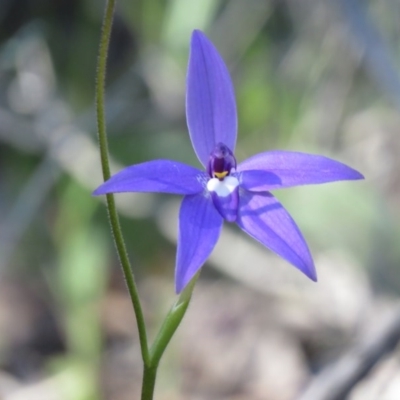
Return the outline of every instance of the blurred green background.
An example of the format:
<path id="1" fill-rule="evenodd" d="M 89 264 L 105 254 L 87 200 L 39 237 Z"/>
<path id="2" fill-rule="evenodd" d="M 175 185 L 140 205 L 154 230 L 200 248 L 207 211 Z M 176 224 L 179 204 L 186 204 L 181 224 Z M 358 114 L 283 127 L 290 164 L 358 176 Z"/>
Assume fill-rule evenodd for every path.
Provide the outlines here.
<path id="1" fill-rule="evenodd" d="M 117 5 L 108 66 L 107 99 L 108 132 L 113 172 L 123 166 L 157 158 L 173 159 L 199 166 L 191 146 L 185 122 L 184 95 L 189 42 L 192 29 L 201 29 L 210 37 L 224 57 L 234 81 L 239 113 L 238 162 L 257 152 L 280 149 L 323 154 L 342 161 L 361 171 L 367 180 L 285 190 L 276 194 L 297 222 L 308 241 L 319 273 L 319 284 L 315 284 L 227 223 L 219 244 L 203 271 L 191 306 L 162 363 L 155 399 L 292 400 L 311 386 L 325 368 L 371 335 L 397 312 L 400 283 L 400 114 L 400 3 L 395 1 L 317 0 L 119 0 Z M 0 0 L 0 398 L 6 400 L 139 399 L 141 364 L 135 323 L 109 230 L 103 200 L 90 195 L 101 182 L 94 107 L 94 86 L 98 44 L 104 2 L 97 0 Z M 174 297 L 173 282 L 179 197 L 144 194 L 117 195 L 124 232 L 152 337 Z M 363 380 L 354 385 L 348 397 L 353 400 L 399 399 L 400 387 L 399 356 L 396 349 L 381 359 Z M 329 399 L 322 394 L 309 400 Z"/>

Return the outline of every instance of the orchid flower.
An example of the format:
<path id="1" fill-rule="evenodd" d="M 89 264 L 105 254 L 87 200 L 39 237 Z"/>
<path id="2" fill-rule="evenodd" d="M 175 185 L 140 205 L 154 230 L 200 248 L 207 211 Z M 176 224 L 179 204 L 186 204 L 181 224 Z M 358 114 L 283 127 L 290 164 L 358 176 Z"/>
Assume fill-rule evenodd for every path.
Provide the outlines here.
<path id="1" fill-rule="evenodd" d="M 234 155 L 237 133 L 237 113 L 233 87 L 227 68 L 215 47 L 202 32 L 195 30 L 192 34 L 187 78 L 186 113 L 190 137 L 195 153 L 205 170 L 201 170 L 177 161 L 165 160 L 154 160 L 127 167 L 113 176 L 94 191 L 94 195 L 124 192 L 157 192 L 184 195 L 180 210 L 175 280 L 176 292 L 180 293 L 203 265 L 216 245 L 224 220 L 237 223 L 242 230 L 293 265 L 315 282 L 317 277 L 313 260 L 305 240 L 292 218 L 280 203 L 270 192 L 272 190 L 307 184 L 318 184 L 335 181 L 364 179 L 359 172 L 339 162 L 323 156 L 287 151 L 271 151 L 257 154 L 238 164 Z"/>

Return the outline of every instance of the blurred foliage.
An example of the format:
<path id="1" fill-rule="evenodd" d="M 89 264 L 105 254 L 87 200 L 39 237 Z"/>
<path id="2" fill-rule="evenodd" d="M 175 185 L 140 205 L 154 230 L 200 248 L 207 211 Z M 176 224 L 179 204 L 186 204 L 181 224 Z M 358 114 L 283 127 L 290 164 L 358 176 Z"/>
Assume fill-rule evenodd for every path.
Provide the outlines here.
<path id="1" fill-rule="evenodd" d="M 301 188 L 277 193 L 304 233 L 315 256 L 334 250 L 349 257 L 370 281 L 373 288 L 386 295 L 399 293 L 400 182 L 399 99 L 399 3 L 387 0 L 375 2 L 309 0 L 305 1 L 175 0 L 120 0 L 117 6 L 108 67 L 107 115 L 110 150 L 115 170 L 121 166 L 156 158 L 171 158 L 199 166 L 191 146 L 185 122 L 184 105 L 185 76 L 190 34 L 195 27 L 204 30 L 219 48 L 232 74 L 238 103 L 239 129 L 237 156 L 239 161 L 254 153 L 274 148 L 320 153 L 340 159 L 365 173 L 366 183 L 340 183 L 325 187 Z M 100 166 L 96 151 L 94 104 L 95 71 L 103 3 L 96 0 L 1 0 L 0 9 L 0 261 L 2 287 L 15 287 L 25 303 L 39 304 L 27 336 L 15 342 L 5 336 L 0 353 L 1 369 L 22 382 L 51 377 L 59 377 L 66 387 L 63 399 L 96 399 L 100 397 L 102 358 L 115 338 L 104 325 L 103 309 L 110 293 L 124 289 L 108 228 L 105 208 L 99 199 L 91 197 L 91 192 L 101 181 Z M 171 282 L 158 292 L 162 300 L 148 300 L 152 310 L 165 308 L 159 303 L 171 297 L 175 244 L 158 226 L 168 196 L 122 197 L 127 201 L 121 206 L 122 224 L 134 267 L 147 299 L 146 282 L 153 277 Z M 55 339 L 44 356 L 37 326 L 40 314 L 46 320 Z M 204 275 L 211 282 L 220 282 L 222 274 L 205 268 Z M 17 349 L 34 349 L 41 357 Z M 174 370 L 166 371 L 177 380 Z"/>

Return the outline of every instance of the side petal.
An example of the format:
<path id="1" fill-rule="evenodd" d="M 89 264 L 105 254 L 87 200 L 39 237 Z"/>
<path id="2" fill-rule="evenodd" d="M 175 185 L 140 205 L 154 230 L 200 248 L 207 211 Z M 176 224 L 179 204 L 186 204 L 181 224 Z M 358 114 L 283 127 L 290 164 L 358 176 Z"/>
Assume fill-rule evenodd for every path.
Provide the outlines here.
<path id="1" fill-rule="evenodd" d="M 269 193 L 253 193 L 243 190 L 240 196 L 240 200 L 237 224 L 247 233 L 252 237 L 296 267 L 311 279 L 315 281 L 317 280 L 316 272 L 310 251 L 301 233 L 292 218 L 278 201 L 278 200 Z"/>
<path id="2" fill-rule="evenodd" d="M 179 194 L 194 194 L 203 191 L 207 180 L 205 173 L 195 168 L 179 162 L 167 160 L 156 160 L 130 166 L 122 170 L 113 176 L 94 191 L 92 195 L 100 195 L 109 193 L 130 192 L 155 192 Z"/>
<path id="3" fill-rule="evenodd" d="M 187 78 L 186 111 L 188 128 L 193 147 L 201 163 L 206 167 L 210 154 L 217 144 L 221 142 L 234 152 L 237 133 L 237 121 L 236 106 L 233 87 L 227 68 L 215 47 L 202 32 L 196 30 L 192 33 Z"/>
<path id="4" fill-rule="evenodd" d="M 247 190 L 254 191 L 267 191 L 271 189 L 278 188 L 281 186 L 282 182 L 280 178 L 272 172 L 260 170 L 248 170 L 236 173 L 236 175 L 242 188 Z"/>
<path id="5" fill-rule="evenodd" d="M 237 169 L 240 173 L 240 180 L 243 187 L 253 191 L 262 191 L 309 184 L 319 184 L 336 181 L 345 180 L 356 180 L 364 178 L 362 174 L 342 163 L 323 156 L 297 152 L 281 151 L 273 151 L 258 154 L 244 161 L 238 165 Z"/>
<path id="6" fill-rule="evenodd" d="M 201 194 L 188 196 L 183 199 L 180 210 L 177 255 L 175 278 L 176 288 L 176 292 L 180 293 L 206 261 L 213 249 L 220 235 L 223 219 L 214 207 L 210 198 Z"/>

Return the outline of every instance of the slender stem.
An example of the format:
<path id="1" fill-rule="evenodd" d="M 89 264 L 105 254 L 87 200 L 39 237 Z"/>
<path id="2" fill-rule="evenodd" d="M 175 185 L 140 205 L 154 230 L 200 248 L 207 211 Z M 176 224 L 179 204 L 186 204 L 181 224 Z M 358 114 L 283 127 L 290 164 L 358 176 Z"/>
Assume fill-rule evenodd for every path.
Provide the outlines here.
<path id="1" fill-rule="evenodd" d="M 111 228 L 119 257 L 136 317 L 143 360 L 144 364 L 141 400 L 152 400 L 159 362 L 167 346 L 183 318 L 188 307 L 197 277 L 193 278 L 181 294 L 174 306 L 170 310 L 163 323 L 150 351 L 148 346 L 146 329 L 142 310 L 135 281 L 130 264 L 120 225 L 113 195 L 107 194 L 107 206 Z M 96 91 L 96 105 L 98 132 L 102 168 L 104 180 L 109 179 L 110 175 L 108 156 L 108 146 L 106 132 L 105 105 L 105 89 L 106 65 L 114 11 L 116 0 L 108 0 L 106 6 L 102 29 L 98 61 Z"/>
<path id="2" fill-rule="evenodd" d="M 96 87 L 96 108 L 98 132 L 98 138 L 99 142 L 103 175 L 104 180 L 110 179 L 110 171 L 108 157 L 108 147 L 106 131 L 105 104 L 105 90 L 106 66 L 115 4 L 116 0 L 108 0 L 106 6 L 103 22 L 98 59 Z M 138 329 L 142 356 L 145 367 L 150 365 L 150 360 L 145 323 L 142 309 L 134 277 L 132 271 L 123 237 L 113 195 L 108 193 L 107 197 L 107 206 L 110 224 L 121 265 L 135 313 Z M 153 397 L 148 397 L 144 399 L 150 399 Z"/>
<path id="3" fill-rule="evenodd" d="M 152 400 L 153 398 L 154 391 L 158 366 L 159 365 L 153 366 L 148 366 L 144 365 L 142 384 L 142 389 L 141 400 Z"/>

